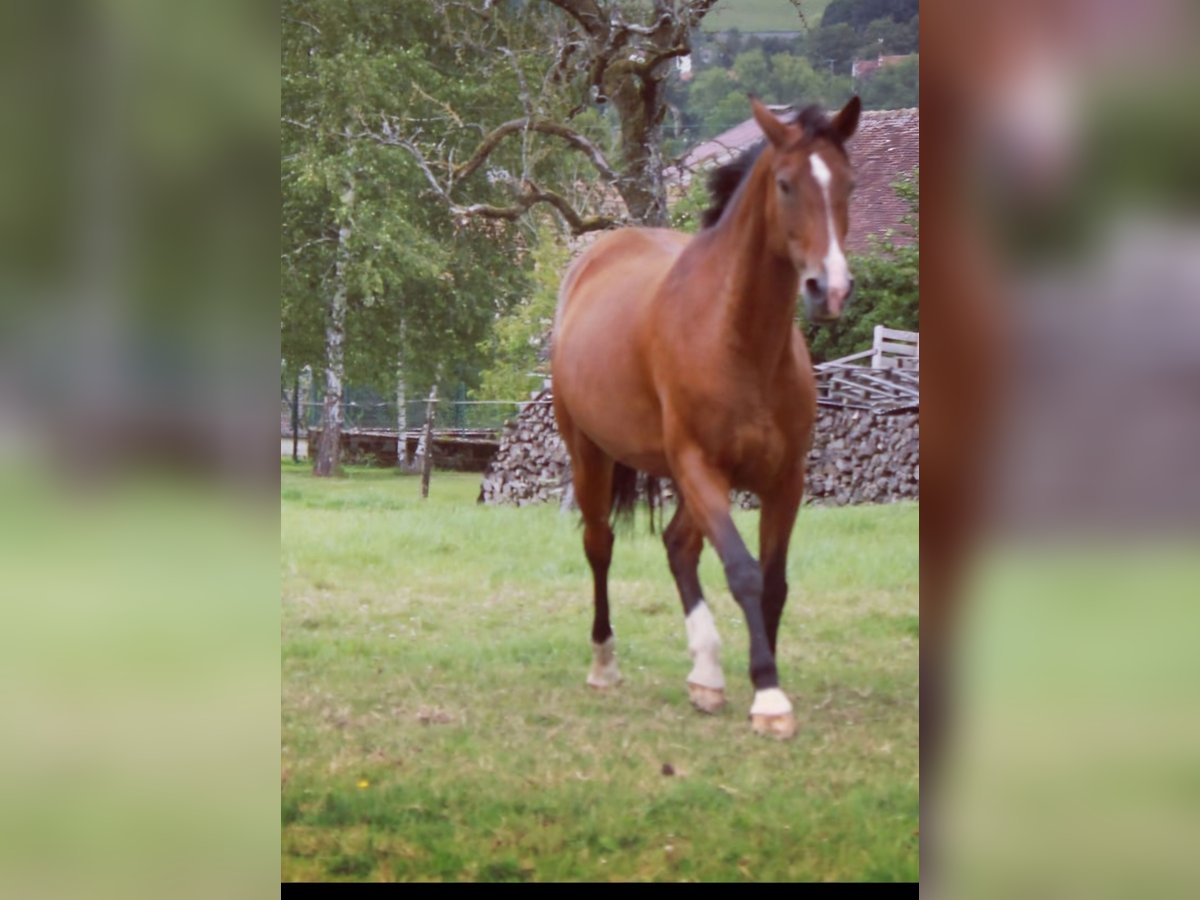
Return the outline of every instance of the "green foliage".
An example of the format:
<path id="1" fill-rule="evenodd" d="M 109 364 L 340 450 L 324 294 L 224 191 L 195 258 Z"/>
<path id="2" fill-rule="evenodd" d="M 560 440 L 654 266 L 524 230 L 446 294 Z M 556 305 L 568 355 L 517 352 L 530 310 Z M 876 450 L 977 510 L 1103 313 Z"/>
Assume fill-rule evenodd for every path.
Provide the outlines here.
<path id="1" fill-rule="evenodd" d="M 702 174 L 697 174 L 692 179 L 686 192 L 675 201 L 670 212 L 670 228 L 694 234 L 700 229 L 702 212 L 709 206 L 711 199 L 706 186 L 706 177 Z"/>
<path id="2" fill-rule="evenodd" d="M 840 23 L 832 25 L 825 25 L 813 32 L 810 37 L 810 58 L 818 65 L 832 65 L 834 72 L 848 74 L 861 44 L 861 37 L 849 24 Z"/>
<path id="3" fill-rule="evenodd" d="M 462 110 L 474 114 L 513 94 L 514 74 L 473 85 L 456 75 L 462 50 L 454 44 L 455 23 L 425 4 L 349 4 L 285 0 L 283 22 L 281 189 L 282 197 L 281 349 L 286 378 L 304 365 L 324 366 L 324 323 L 340 263 L 347 290 L 346 381 L 391 392 L 401 359 L 410 387 L 431 381 L 436 372 L 472 371 L 477 366 L 476 349 L 497 311 L 505 311 L 523 291 L 525 276 L 518 226 L 509 223 L 465 224 L 453 221 L 410 155 L 400 148 L 351 137 L 384 116 L 400 118 L 413 113 L 433 91 L 460 101 Z"/>
<path id="4" fill-rule="evenodd" d="M 768 52 L 760 45 L 736 54 L 729 69 L 711 67 L 700 71 L 690 83 L 680 89 L 677 103 L 684 111 L 692 143 L 713 137 L 749 118 L 747 93 L 753 93 L 765 102 L 775 104 L 822 104 L 831 108 L 841 106 L 852 94 L 850 78 L 832 75 L 824 64 L 814 67 L 807 59 L 790 52 Z"/>
<path id="5" fill-rule="evenodd" d="M 919 56 L 913 56 L 912 58 L 896 64 L 883 67 L 861 82 L 860 93 L 865 109 L 900 109 L 918 106 L 919 100 Z"/>
<path id="6" fill-rule="evenodd" d="M 917 0 L 833 0 L 826 9 L 819 26 L 810 33 L 808 55 L 815 66 L 833 64 L 835 71 L 848 74 L 854 59 L 874 59 L 881 55 L 901 55 L 918 52 L 919 46 L 919 20 Z M 868 108 L 892 108 L 917 105 L 915 90 L 916 76 L 906 72 L 903 76 L 906 92 L 902 100 L 892 96 L 898 89 L 891 86 L 875 90 L 879 98 L 873 103 L 866 102 L 866 95 L 877 75 L 873 75 L 858 86 Z"/>
<path id="7" fill-rule="evenodd" d="M 843 23 L 850 24 L 856 31 L 866 28 L 868 24 L 882 17 L 886 17 L 898 22 L 907 22 L 918 14 L 919 0 L 831 0 L 824 12 L 821 21 L 822 27 Z"/>
<path id="8" fill-rule="evenodd" d="M 915 0 L 835 0 L 829 4 L 805 1 L 792 5 L 799 37 L 784 38 L 744 33 L 733 26 L 751 4 L 719 4 L 704 21 L 705 31 L 712 31 L 725 21 L 723 34 L 699 33 L 694 38 L 692 59 L 693 75 L 689 81 L 673 78 L 667 84 L 672 117 L 665 149 L 674 156 L 748 119 L 745 95 L 752 92 L 768 103 L 805 105 L 815 103 L 831 109 L 841 107 L 855 91 L 862 92 L 865 106 L 872 109 L 918 106 L 916 63 L 909 63 L 875 81 L 879 74 L 855 84 L 850 77 L 853 60 L 916 53 L 919 48 L 919 18 Z"/>
<path id="9" fill-rule="evenodd" d="M 814 363 L 831 360 L 867 349 L 872 345 L 874 325 L 913 331 L 919 331 L 919 170 L 914 170 L 912 178 L 900 181 L 893 187 L 909 204 L 911 211 L 903 220 L 905 230 L 912 235 L 912 244 L 897 244 L 891 233 L 876 241 L 875 253 L 851 256 L 849 263 L 856 283 L 855 296 L 837 323 L 826 325 L 801 322 Z"/>
<path id="10" fill-rule="evenodd" d="M 541 360 L 546 351 L 556 309 L 559 284 L 568 263 L 568 250 L 556 232 L 543 226 L 532 252 L 533 267 L 529 294 L 507 313 L 498 316 L 488 337 L 480 346 L 481 353 L 491 361 L 481 375 L 479 390 L 473 392 L 474 399 L 495 400 L 524 400 L 531 390 L 540 388 L 540 381 L 529 376 L 545 366 Z"/>
<path id="11" fill-rule="evenodd" d="M 907 22 L 897 22 L 887 17 L 882 17 L 869 23 L 862 33 L 863 43 L 858 57 L 868 59 L 880 54 L 889 55 L 900 55 L 918 52 L 919 45 L 919 17 L 915 16 Z"/>

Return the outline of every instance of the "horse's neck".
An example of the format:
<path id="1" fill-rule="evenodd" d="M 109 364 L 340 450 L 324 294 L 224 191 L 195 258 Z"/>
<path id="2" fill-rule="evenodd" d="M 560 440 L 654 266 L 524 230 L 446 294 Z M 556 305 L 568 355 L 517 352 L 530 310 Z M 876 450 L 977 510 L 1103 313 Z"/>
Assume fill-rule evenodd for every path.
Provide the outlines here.
<path id="1" fill-rule="evenodd" d="M 768 180 L 770 173 L 756 166 L 727 214 L 716 227 L 714 254 L 727 262 L 727 273 L 723 281 L 720 299 L 725 308 L 727 325 L 736 334 L 736 343 L 747 351 L 747 357 L 764 367 L 773 368 L 785 353 L 790 353 L 799 277 L 791 260 L 777 256 L 769 250 L 765 208 L 761 199 L 764 188 L 761 180 Z"/>

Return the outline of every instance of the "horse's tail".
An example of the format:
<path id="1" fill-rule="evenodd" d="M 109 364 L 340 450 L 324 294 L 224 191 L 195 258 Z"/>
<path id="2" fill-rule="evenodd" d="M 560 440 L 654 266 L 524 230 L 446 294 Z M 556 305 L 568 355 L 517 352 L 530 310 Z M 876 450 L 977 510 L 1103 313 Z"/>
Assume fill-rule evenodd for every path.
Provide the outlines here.
<path id="1" fill-rule="evenodd" d="M 621 522 L 631 522 L 640 496 L 644 492 L 650 515 L 650 529 L 653 534 L 655 530 L 655 509 L 659 509 L 659 517 L 661 521 L 661 487 L 659 479 L 618 462 L 614 466 L 612 489 L 612 524 L 616 525 Z"/>

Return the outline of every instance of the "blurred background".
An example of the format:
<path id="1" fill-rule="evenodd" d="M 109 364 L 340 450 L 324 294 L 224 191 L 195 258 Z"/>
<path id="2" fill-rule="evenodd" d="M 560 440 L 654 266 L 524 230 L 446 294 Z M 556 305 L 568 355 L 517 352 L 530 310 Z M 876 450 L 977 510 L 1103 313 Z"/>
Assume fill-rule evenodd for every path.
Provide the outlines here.
<path id="1" fill-rule="evenodd" d="M 0 750 L 0 883 L 9 895 L 38 896 L 88 889 L 89 895 L 259 893 L 274 889 L 278 835 L 278 581 L 273 412 L 278 401 L 278 8 L 226 1 L 192 5 L 134 3 L 7 4 L 0 33 L 0 476 L 0 683 L 6 719 Z M 1181 0 L 936 0 L 922 4 L 924 398 L 923 645 L 936 648 L 947 715 L 922 829 L 934 891 L 950 897 L 1189 895 L 1200 878 L 1200 480 L 1200 118 L 1196 7 Z"/>
<path id="2" fill-rule="evenodd" d="M 945 704 L 922 727 L 922 890 L 953 897 L 1191 895 L 1200 877 L 1200 652 L 1200 476 L 1200 208 L 1197 7 L 1172 0 L 922 3 L 922 103 L 928 125 L 921 149 L 926 194 L 921 303 L 925 332 L 923 468 L 939 489 L 922 497 L 922 704 Z M 927 736 L 937 742 L 936 768 L 926 768 Z"/>
<path id="3" fill-rule="evenodd" d="M 10 896 L 260 895 L 275 888 L 278 840 L 278 530 L 272 415 L 277 402 L 278 202 L 278 11 L 269 5 L 240 3 L 133 3 L 5 4 L 0 24 L 0 570 L 0 704 L 5 718 L 0 746 L 0 893 Z"/>

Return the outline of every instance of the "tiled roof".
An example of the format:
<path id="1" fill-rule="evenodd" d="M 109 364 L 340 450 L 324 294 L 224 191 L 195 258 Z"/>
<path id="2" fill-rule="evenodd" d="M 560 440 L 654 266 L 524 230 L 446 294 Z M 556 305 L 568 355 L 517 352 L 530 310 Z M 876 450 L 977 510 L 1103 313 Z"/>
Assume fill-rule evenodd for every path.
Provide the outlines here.
<path id="1" fill-rule="evenodd" d="M 858 130 L 847 144 L 847 150 L 855 167 L 857 186 L 852 196 L 850 214 L 850 231 L 847 238 L 847 249 L 852 252 L 863 252 L 870 249 L 868 235 L 879 234 L 888 229 L 895 229 L 897 243 L 905 243 L 909 239 L 900 220 L 909 212 L 908 204 L 894 192 L 893 183 L 904 176 L 910 175 L 919 163 L 919 108 L 869 111 L 863 113 Z"/>
<path id="2" fill-rule="evenodd" d="M 852 252 L 864 252 L 870 249 L 869 236 L 895 228 L 897 243 L 904 243 L 906 239 L 901 219 L 909 210 L 904 200 L 897 195 L 891 185 L 899 178 L 910 174 L 919 164 L 919 108 L 863 111 L 857 131 L 846 146 L 856 170 L 857 186 L 851 200 L 849 232 L 845 247 Z M 688 183 L 692 174 L 726 162 L 762 138 L 762 134 L 755 120 L 749 119 L 709 141 L 702 143 L 687 154 L 678 168 L 672 167 L 663 173 L 669 182 Z"/>

